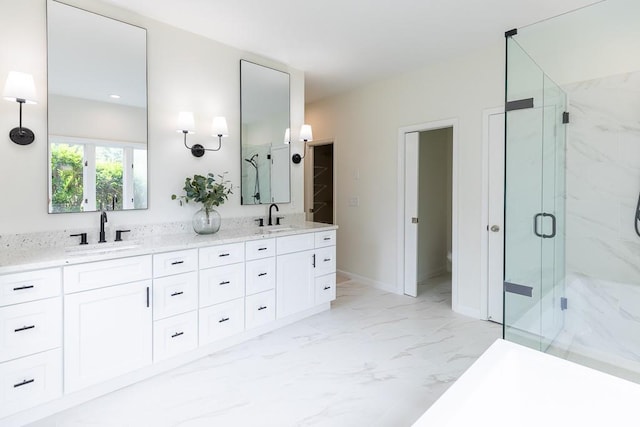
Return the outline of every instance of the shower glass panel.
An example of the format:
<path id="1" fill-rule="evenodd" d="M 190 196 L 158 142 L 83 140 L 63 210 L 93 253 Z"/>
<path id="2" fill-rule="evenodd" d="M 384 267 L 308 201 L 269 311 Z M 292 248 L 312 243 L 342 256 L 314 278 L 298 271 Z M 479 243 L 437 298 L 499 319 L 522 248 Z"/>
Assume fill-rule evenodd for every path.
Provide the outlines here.
<path id="1" fill-rule="evenodd" d="M 506 166 L 505 205 L 505 255 L 504 338 L 536 349 L 545 350 L 562 328 L 561 300 L 563 296 L 564 272 L 564 128 L 561 115 L 565 111 L 566 97 L 562 91 L 523 50 L 513 38 L 507 38 Z"/>

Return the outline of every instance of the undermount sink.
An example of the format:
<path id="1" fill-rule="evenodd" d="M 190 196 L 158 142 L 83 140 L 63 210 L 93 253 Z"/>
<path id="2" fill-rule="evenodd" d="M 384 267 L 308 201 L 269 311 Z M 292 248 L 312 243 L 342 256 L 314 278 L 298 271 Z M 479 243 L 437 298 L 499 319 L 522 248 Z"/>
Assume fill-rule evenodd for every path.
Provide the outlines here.
<path id="1" fill-rule="evenodd" d="M 139 248 L 140 247 L 140 243 L 133 241 L 128 241 L 126 242 L 115 242 L 99 244 L 74 246 L 65 248 L 65 252 L 67 255 L 76 256 L 105 254 Z"/>
<path id="2" fill-rule="evenodd" d="M 286 232 L 295 230 L 295 227 L 289 226 L 276 226 L 273 228 L 267 226 L 260 230 L 259 231 L 260 234 L 266 233 L 268 234 L 273 233 Z"/>

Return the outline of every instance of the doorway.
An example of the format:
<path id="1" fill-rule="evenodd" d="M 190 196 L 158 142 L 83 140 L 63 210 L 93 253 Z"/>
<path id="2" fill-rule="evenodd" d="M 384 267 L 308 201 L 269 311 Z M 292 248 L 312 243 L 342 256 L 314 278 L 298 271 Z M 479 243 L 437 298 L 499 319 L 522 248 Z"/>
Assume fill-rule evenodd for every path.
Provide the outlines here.
<path id="1" fill-rule="evenodd" d="M 307 221 L 319 222 L 329 224 L 335 224 L 335 184 L 334 149 L 333 141 L 315 141 L 308 143 L 309 151 L 305 157 L 305 211 Z"/>
<path id="2" fill-rule="evenodd" d="M 398 192 L 399 196 L 398 211 L 398 292 L 416 297 L 418 284 L 423 278 L 447 268 L 449 263 L 447 256 L 450 248 L 450 259 L 452 298 L 452 308 L 457 311 L 458 306 L 457 271 L 456 253 L 457 245 L 457 160 L 458 146 L 457 141 L 458 119 L 451 119 L 407 127 L 399 129 L 398 142 Z M 447 172 L 439 176 L 449 175 L 449 179 L 435 181 L 434 187 L 440 186 L 439 192 L 445 194 L 448 198 L 434 198 L 430 204 L 430 194 L 420 195 L 420 152 L 422 148 L 420 134 L 430 137 L 429 131 L 439 131 L 443 135 L 447 135 L 450 158 L 450 165 Z M 430 216 L 428 212 L 430 208 L 439 208 L 440 217 L 444 216 L 446 222 L 437 226 L 446 230 L 440 235 L 445 237 L 445 244 L 440 246 L 427 242 L 420 245 L 420 224 L 425 225 L 426 233 L 429 233 Z M 419 268 L 420 247 L 427 248 L 432 244 L 434 253 L 438 254 Z M 423 215 L 420 214 L 420 201 L 426 202 L 427 207 L 422 209 Z M 428 189 L 430 185 L 422 184 L 423 190 Z M 427 149 L 422 152 L 427 154 L 431 151 Z M 428 179 L 428 172 L 423 178 Z M 439 263 L 440 267 L 433 268 Z"/>

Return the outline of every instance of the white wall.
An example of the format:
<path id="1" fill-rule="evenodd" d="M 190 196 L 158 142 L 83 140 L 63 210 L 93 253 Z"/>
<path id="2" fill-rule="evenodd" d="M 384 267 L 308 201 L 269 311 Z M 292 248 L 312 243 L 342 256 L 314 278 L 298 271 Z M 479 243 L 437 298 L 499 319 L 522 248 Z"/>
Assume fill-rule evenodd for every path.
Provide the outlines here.
<path id="1" fill-rule="evenodd" d="M 295 132 L 304 121 L 304 76 L 302 72 L 204 38 L 93 0 L 67 0 L 66 2 L 107 16 L 147 28 L 148 47 L 149 187 L 149 210 L 113 213 L 109 218 L 111 225 L 189 221 L 196 206 L 182 207 L 170 199 L 170 194 L 180 192 L 186 176 L 200 173 L 229 171 L 228 177 L 237 187 L 240 182 L 240 125 L 239 60 L 243 58 L 291 73 L 291 127 Z M 98 214 L 47 214 L 47 165 L 46 30 L 46 9 L 44 0 L 0 0 L 0 84 L 4 85 L 8 71 L 17 70 L 33 74 L 40 103 L 24 107 L 24 125 L 35 131 L 36 141 L 28 146 L 17 146 L 8 139 L 9 130 L 18 124 L 18 104 L 0 100 L 0 140 L 0 234 L 87 227 L 90 231 L 99 225 Z M 181 111 L 195 111 L 196 132 L 191 141 L 213 145 L 217 142 L 209 136 L 212 117 L 226 115 L 231 136 L 223 139 L 223 150 L 196 159 L 182 144 L 181 135 L 176 133 L 177 114 Z M 240 206 L 240 192 L 237 188 L 228 202 L 219 209 L 223 217 L 266 215 L 265 206 Z M 282 205 L 280 213 L 299 213 L 303 211 L 303 168 L 292 168 L 292 203 Z"/>
<path id="2" fill-rule="evenodd" d="M 347 93 L 308 104 L 306 108 L 306 122 L 313 126 L 315 139 L 333 139 L 335 143 L 337 172 L 338 269 L 363 277 L 375 285 L 402 292 L 403 284 L 396 283 L 397 221 L 397 130 L 405 126 L 451 118 L 459 118 L 459 136 L 458 179 L 458 269 L 459 273 L 458 306 L 455 310 L 479 317 L 481 304 L 480 295 L 480 266 L 481 236 L 487 225 L 481 223 L 481 195 L 482 169 L 481 152 L 482 130 L 482 110 L 502 105 L 504 94 L 504 52 L 503 41 L 497 41 L 495 46 L 458 59 L 375 83 Z M 359 196 L 359 207 L 348 206 L 349 197 Z"/>
<path id="3" fill-rule="evenodd" d="M 451 229 L 448 225 L 447 214 L 451 212 L 446 203 L 451 201 L 451 180 L 446 176 L 451 173 L 448 169 L 449 158 L 452 152 L 452 127 L 430 131 L 420 132 L 419 147 L 419 198 L 418 215 L 419 219 L 418 230 L 418 284 L 429 278 L 445 272 L 447 265 L 447 235 L 451 236 Z"/>

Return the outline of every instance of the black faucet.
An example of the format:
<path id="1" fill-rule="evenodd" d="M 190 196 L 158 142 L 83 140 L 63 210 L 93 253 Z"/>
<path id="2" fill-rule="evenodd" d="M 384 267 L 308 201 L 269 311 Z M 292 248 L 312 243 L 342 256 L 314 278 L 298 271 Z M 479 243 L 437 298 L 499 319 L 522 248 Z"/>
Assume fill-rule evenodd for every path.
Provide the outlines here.
<path id="1" fill-rule="evenodd" d="M 104 243 L 106 242 L 105 233 L 105 224 L 107 221 L 107 215 L 106 211 L 103 210 L 101 211 L 100 224 L 99 243 Z"/>
<path id="2" fill-rule="evenodd" d="M 272 209 L 274 206 L 279 213 L 279 209 L 277 205 L 278 204 L 272 203 L 269 207 L 268 225 L 268 226 L 272 226 Z"/>

